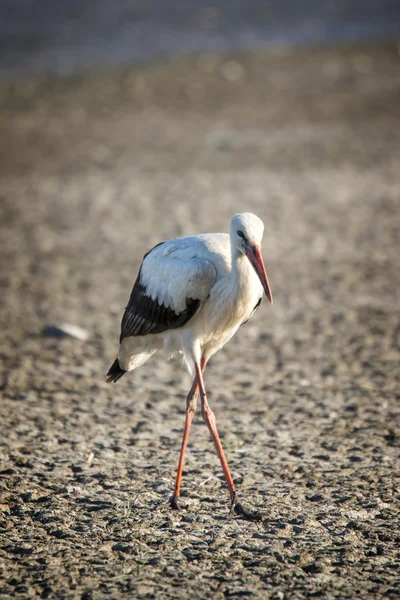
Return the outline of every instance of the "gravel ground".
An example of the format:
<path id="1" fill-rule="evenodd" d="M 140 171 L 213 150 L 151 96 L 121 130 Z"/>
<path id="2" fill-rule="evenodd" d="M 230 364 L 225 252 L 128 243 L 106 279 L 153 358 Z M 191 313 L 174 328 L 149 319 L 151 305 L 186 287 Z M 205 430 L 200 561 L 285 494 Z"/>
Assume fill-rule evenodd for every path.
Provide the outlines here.
<path id="1" fill-rule="evenodd" d="M 264 598 L 278 600 L 313 598 L 400 598 L 399 469 L 399 279 L 400 67 L 396 45 L 373 45 L 222 57 L 211 55 L 138 69 L 98 71 L 63 79 L 21 80 L 0 86 L 1 332 L 0 598 L 12 598 L 159 598 Z M 274 306 L 265 303 L 225 349 L 211 361 L 205 380 L 240 498 L 262 511 L 259 523 L 229 516 L 227 492 L 208 433 L 198 414 L 192 428 L 182 492 L 187 508 L 177 513 L 169 508 L 183 427 L 188 375 L 160 355 L 113 387 L 103 381 L 116 352 L 120 319 L 144 251 L 166 237 L 203 231 L 226 231 L 231 214 L 240 210 L 254 210 L 265 222 L 264 256 L 274 296 Z M 45 324 L 83 326 L 89 333 L 88 341 L 43 335 Z"/>

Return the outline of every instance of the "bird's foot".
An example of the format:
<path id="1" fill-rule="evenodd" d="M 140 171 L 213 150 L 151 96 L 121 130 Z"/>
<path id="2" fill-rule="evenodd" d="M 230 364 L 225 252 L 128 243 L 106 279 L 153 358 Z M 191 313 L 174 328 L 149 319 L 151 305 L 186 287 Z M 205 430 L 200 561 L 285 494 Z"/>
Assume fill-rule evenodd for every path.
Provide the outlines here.
<path id="1" fill-rule="evenodd" d="M 262 521 L 262 512 L 257 509 L 247 504 L 244 504 L 240 502 L 236 502 L 233 507 L 233 511 L 231 508 L 231 514 L 234 510 L 234 512 L 238 515 L 243 517 L 244 519 L 254 521 Z"/>
<path id="2" fill-rule="evenodd" d="M 176 510 L 180 510 L 181 508 L 181 506 L 179 500 L 179 496 L 175 496 L 175 495 L 170 498 L 170 505 L 172 509 Z"/>
<path id="3" fill-rule="evenodd" d="M 237 500 L 237 498 L 236 491 L 231 491 L 230 494 L 230 510 L 229 515 L 232 517 L 235 511 L 235 507 Z"/>

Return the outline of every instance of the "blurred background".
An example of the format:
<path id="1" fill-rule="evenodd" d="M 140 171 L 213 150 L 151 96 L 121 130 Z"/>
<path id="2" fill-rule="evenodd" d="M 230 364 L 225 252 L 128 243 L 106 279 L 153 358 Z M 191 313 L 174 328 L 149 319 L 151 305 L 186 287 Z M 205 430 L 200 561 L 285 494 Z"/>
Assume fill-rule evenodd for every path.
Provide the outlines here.
<path id="1" fill-rule="evenodd" d="M 216 2 L 204 0 L 99 0 L 95 1 L 63 0 L 42 0 L 38 2 L 27 0 L 3 0 L 0 5 L 0 74 L 22 74 L 49 71 L 63 73 L 94 66 L 129 64 L 135 61 L 146 61 L 190 53 L 256 49 L 283 46 L 367 40 L 398 39 L 400 27 L 400 7 L 397 0 L 224 0 Z"/>

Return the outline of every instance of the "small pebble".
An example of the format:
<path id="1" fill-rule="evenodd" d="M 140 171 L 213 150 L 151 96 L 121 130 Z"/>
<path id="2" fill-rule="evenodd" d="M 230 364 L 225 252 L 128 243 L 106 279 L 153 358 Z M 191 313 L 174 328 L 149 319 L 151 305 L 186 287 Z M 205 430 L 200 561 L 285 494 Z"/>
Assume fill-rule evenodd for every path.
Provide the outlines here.
<path id="1" fill-rule="evenodd" d="M 88 332 L 84 329 L 78 326 L 69 324 L 56 325 L 52 324 L 46 324 L 42 330 L 42 335 L 45 337 L 71 337 L 82 341 L 86 341 L 89 336 Z"/>

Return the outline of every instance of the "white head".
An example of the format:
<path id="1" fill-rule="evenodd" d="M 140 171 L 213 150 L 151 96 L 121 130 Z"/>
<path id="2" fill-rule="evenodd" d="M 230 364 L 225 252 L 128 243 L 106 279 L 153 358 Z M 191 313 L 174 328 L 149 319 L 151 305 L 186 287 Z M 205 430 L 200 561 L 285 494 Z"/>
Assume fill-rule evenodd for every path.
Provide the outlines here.
<path id="1" fill-rule="evenodd" d="M 254 214 L 247 212 L 243 213 L 238 213 L 233 216 L 230 223 L 230 227 L 231 243 L 235 245 L 239 251 L 246 255 L 248 244 L 261 246 L 264 229 L 264 225 L 260 218 Z"/>
<path id="2" fill-rule="evenodd" d="M 230 223 L 230 231 L 231 247 L 246 256 L 255 270 L 260 280 L 268 299 L 272 304 L 272 295 L 261 253 L 261 245 L 264 229 L 264 225 L 260 218 L 251 213 L 246 212 L 244 213 L 238 213 L 233 216 Z"/>

